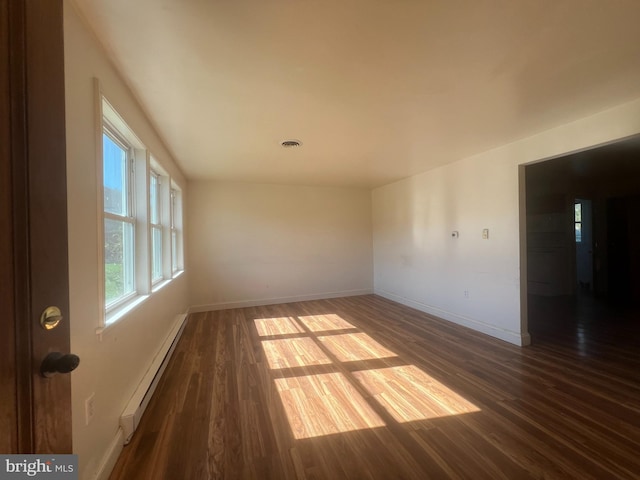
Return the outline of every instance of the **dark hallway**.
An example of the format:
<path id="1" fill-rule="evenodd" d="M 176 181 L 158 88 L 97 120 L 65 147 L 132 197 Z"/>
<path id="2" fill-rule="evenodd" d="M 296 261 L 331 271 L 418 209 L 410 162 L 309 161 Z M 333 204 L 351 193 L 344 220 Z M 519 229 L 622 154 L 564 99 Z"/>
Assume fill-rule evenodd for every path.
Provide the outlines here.
<path id="1" fill-rule="evenodd" d="M 533 342 L 561 342 L 583 355 L 599 355 L 604 344 L 626 349 L 638 345 L 640 337 L 640 138 L 635 138 L 526 167 L 527 216 L 528 298 L 528 323 Z"/>

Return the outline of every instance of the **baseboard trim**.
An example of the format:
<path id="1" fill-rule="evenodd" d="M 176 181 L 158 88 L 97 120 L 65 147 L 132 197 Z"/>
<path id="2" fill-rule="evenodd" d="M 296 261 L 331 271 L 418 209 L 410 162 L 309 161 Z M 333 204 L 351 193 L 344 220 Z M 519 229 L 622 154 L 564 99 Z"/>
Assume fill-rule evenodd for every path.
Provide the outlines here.
<path id="1" fill-rule="evenodd" d="M 297 302 L 305 301 L 354 296 L 371 294 L 374 293 L 372 289 L 360 289 L 358 290 L 351 290 L 339 292 L 329 292 L 296 296 L 275 298 L 252 300 L 247 300 L 232 302 L 193 306 L 188 309 L 188 314 L 195 313 L 240 308 L 269 305 Z"/>
<path id="2" fill-rule="evenodd" d="M 116 464 L 124 445 L 124 434 L 122 429 L 119 427 L 116 434 L 110 443 L 108 448 L 97 470 L 92 478 L 94 480 L 108 480 Z"/>
<path id="3" fill-rule="evenodd" d="M 451 322 L 499 339 L 518 346 L 525 346 L 530 344 L 530 338 L 528 333 L 523 334 L 516 332 L 499 328 L 474 319 L 457 314 L 426 304 L 409 299 L 381 289 L 376 289 L 374 293 L 389 300 L 414 308 L 443 320 Z"/>

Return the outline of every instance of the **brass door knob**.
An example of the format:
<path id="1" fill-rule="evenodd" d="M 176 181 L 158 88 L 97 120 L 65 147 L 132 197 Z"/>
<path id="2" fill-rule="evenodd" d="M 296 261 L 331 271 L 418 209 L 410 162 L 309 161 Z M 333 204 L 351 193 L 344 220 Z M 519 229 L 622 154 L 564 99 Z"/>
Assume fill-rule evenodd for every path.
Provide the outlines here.
<path id="1" fill-rule="evenodd" d="M 63 319 L 62 313 L 58 307 L 54 306 L 51 306 L 46 308 L 43 312 L 40 317 L 40 323 L 42 327 L 46 330 L 50 330 L 56 328 Z"/>

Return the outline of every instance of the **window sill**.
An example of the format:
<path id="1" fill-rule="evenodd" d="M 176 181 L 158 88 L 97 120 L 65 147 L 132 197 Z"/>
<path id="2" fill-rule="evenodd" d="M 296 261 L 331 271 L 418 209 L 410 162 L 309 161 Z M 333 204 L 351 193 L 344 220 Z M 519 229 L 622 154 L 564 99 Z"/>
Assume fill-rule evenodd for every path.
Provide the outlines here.
<path id="1" fill-rule="evenodd" d="M 153 285 L 152 290 L 152 294 L 155 293 L 163 288 L 171 282 L 172 278 L 167 279 L 163 280 L 162 280 L 157 283 Z"/>
<path id="2" fill-rule="evenodd" d="M 180 269 L 182 270 L 178 270 L 172 274 L 172 279 L 178 278 L 180 276 L 184 273 L 184 269 Z"/>
<path id="3" fill-rule="evenodd" d="M 162 281 L 153 286 L 151 294 L 137 295 L 122 305 L 107 313 L 105 319 L 104 325 L 97 328 L 95 333 L 101 338 L 102 334 L 112 326 L 116 324 L 124 317 L 134 310 L 140 305 L 144 303 L 148 298 L 169 284 L 176 278 L 180 276 L 184 273 L 184 269 L 174 273 L 172 277 Z"/>
<path id="4" fill-rule="evenodd" d="M 116 323 L 125 316 L 147 300 L 150 295 L 140 295 L 135 297 L 130 301 L 110 312 L 106 316 L 105 321 L 105 325 L 96 329 L 96 334 L 100 336 L 107 329 Z"/>

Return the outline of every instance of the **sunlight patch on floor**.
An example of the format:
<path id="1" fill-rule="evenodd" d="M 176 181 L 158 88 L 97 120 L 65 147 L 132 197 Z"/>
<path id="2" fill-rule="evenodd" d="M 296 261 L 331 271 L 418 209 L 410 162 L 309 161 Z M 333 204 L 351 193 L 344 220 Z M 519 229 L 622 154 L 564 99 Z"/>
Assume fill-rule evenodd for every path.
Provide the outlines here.
<path id="1" fill-rule="evenodd" d="M 349 329 L 355 329 L 356 327 L 343 319 L 339 315 L 333 314 L 328 314 L 326 315 L 322 315 L 300 316 L 299 319 L 310 331 L 315 333 L 320 332 Z"/>
<path id="2" fill-rule="evenodd" d="M 351 334 L 344 334 L 318 337 L 319 341 L 341 362 L 359 361 L 377 359 L 397 357 L 395 353 L 381 345 L 368 335 L 364 333 L 355 333 Z"/>
<path id="3" fill-rule="evenodd" d="M 276 379 L 276 387 L 282 401 L 293 434 L 296 439 L 302 439 L 358 430 L 375 428 L 385 426 L 384 422 L 342 373 L 330 373 L 314 375 Z"/>
<path id="4" fill-rule="evenodd" d="M 480 409 L 414 365 L 404 364 L 397 354 L 337 315 L 328 314 L 310 316 L 265 318 L 253 320 L 260 337 L 286 336 L 286 338 L 262 339 L 262 347 L 270 370 L 282 370 L 274 381 L 294 437 L 302 439 L 386 426 L 385 419 L 390 422 L 405 423 L 480 411 Z M 386 410 L 388 416 L 384 415 L 382 409 Z"/>
<path id="5" fill-rule="evenodd" d="M 275 340 L 264 340 L 262 344 L 268 364 L 271 369 L 282 369 L 307 366 L 318 365 L 331 364 L 332 362 L 312 339 L 307 337 L 295 338 Z"/>
<path id="6" fill-rule="evenodd" d="M 258 335 L 262 337 L 267 336 L 273 336 L 305 333 L 300 325 L 291 317 L 275 317 L 273 318 L 269 318 L 255 319 L 254 322 Z"/>
<path id="7" fill-rule="evenodd" d="M 354 372 L 354 376 L 364 387 L 387 411 L 398 423 L 423 420 L 480 411 L 479 408 L 415 366 L 411 365 L 394 367 L 374 370 L 366 370 Z"/>

